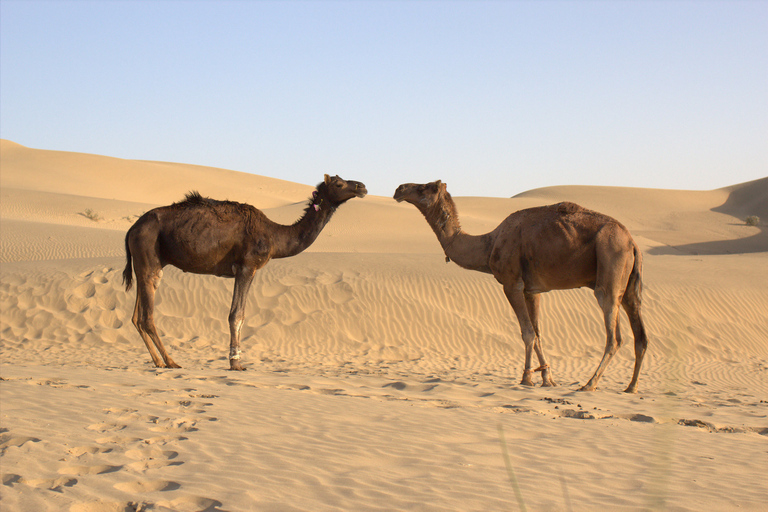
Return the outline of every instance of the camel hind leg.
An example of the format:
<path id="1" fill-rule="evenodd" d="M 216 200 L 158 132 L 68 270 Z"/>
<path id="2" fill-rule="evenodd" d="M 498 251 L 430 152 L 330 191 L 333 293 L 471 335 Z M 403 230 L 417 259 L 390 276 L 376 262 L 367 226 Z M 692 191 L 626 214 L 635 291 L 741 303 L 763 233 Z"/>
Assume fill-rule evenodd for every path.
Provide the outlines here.
<path id="1" fill-rule="evenodd" d="M 603 356 L 595 372 L 587 384 L 580 388 L 581 391 L 593 391 L 597 388 L 597 384 L 608 364 L 619 348 L 621 343 L 621 337 L 618 325 L 619 317 L 619 300 L 616 295 L 597 286 L 595 290 L 595 295 L 600 306 L 603 312 L 606 332 L 606 344 Z"/>
<path id="2" fill-rule="evenodd" d="M 132 318 L 132 322 L 145 344 L 156 367 L 164 367 L 164 363 L 162 359 L 158 354 L 151 339 L 148 334 L 148 333 L 143 330 L 143 322 L 139 320 L 144 315 L 143 311 L 142 294 L 137 286 L 137 292 L 134 312 Z"/>
<path id="3" fill-rule="evenodd" d="M 158 269 L 149 275 L 137 276 L 137 301 L 132 321 L 144 341 L 156 367 L 181 368 L 170 357 L 159 337 L 154 321 L 154 297 L 162 275 L 162 269 Z M 159 351 L 161 358 L 157 356 Z"/>
<path id="4" fill-rule="evenodd" d="M 606 242 L 598 255 L 597 277 L 594 289 L 594 294 L 603 313 L 606 335 L 606 343 L 603 356 L 595 372 L 587 384 L 579 390 L 586 391 L 594 391 L 597 387 L 598 382 L 609 363 L 621 345 L 621 337 L 619 325 L 619 306 L 626 292 L 627 284 L 631 273 L 634 260 L 627 257 L 627 252 L 619 247 L 612 246 L 611 242 Z"/>
<path id="5" fill-rule="evenodd" d="M 627 393 L 636 393 L 638 381 L 644 357 L 648 343 L 647 336 L 641 314 L 641 301 L 638 289 L 630 286 L 624 296 L 622 301 L 622 305 L 629 319 L 630 325 L 632 329 L 634 338 L 635 362 L 632 379 L 625 391 Z"/>

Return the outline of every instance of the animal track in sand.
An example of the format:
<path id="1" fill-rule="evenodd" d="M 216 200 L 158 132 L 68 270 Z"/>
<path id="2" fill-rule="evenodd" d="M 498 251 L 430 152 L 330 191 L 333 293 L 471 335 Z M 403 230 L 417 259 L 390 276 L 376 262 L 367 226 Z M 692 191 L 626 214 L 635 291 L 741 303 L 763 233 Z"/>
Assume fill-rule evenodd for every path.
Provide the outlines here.
<path id="1" fill-rule="evenodd" d="M 741 426 L 737 427 L 729 426 L 723 426 L 719 427 L 711 423 L 696 419 L 688 420 L 690 419 L 679 419 L 676 424 L 683 426 L 701 428 L 714 433 L 749 433 L 753 432 L 762 435 L 768 435 L 768 428 L 758 428 Z"/>
<path id="2" fill-rule="evenodd" d="M 86 385 L 70 385 L 66 380 L 60 379 L 40 379 L 38 380 L 31 380 L 27 383 L 31 385 L 49 386 L 55 388 L 79 388 L 86 389 L 90 387 Z"/>
<path id="3" fill-rule="evenodd" d="M 164 445 L 172 442 L 183 441 L 189 439 L 180 435 L 164 435 L 162 436 L 157 436 L 140 440 L 138 441 L 143 441 L 144 444 L 149 445 L 160 444 Z"/>
<path id="4" fill-rule="evenodd" d="M 74 447 L 68 450 L 69 454 L 75 457 L 79 457 L 85 454 L 108 453 L 114 449 L 108 447 L 88 446 L 80 446 L 78 447 Z"/>
<path id="5" fill-rule="evenodd" d="M 149 459 L 136 461 L 127 465 L 128 468 L 136 472 L 141 473 L 151 469 L 155 469 L 168 466 L 179 466 L 185 463 L 182 461 L 170 461 L 166 459 L 153 459 Z"/>
<path id="6" fill-rule="evenodd" d="M 144 493 L 160 491 L 170 491 L 179 489 L 181 485 L 175 482 L 162 480 L 138 480 L 140 481 L 118 483 L 114 485 L 115 488 L 129 493 Z"/>
<path id="7" fill-rule="evenodd" d="M 203 497 L 185 496 L 169 501 L 161 501 L 156 504 L 161 507 L 166 507 L 177 512 L 217 512 L 222 505 L 222 503 L 216 500 Z"/>
<path id="8" fill-rule="evenodd" d="M 67 466 L 63 467 L 58 470 L 59 474 L 80 476 L 87 475 L 95 475 L 115 472 L 120 470 L 124 466 L 104 465 L 95 465 L 91 466 L 76 465 L 72 466 Z"/>
<path id="9" fill-rule="evenodd" d="M 100 444 L 122 444 L 120 445 L 142 441 L 141 438 L 132 437 L 110 436 L 99 438 L 94 441 Z"/>
<path id="10" fill-rule="evenodd" d="M 137 409 L 128 408 L 124 408 L 110 407 L 103 410 L 108 414 L 117 414 L 124 415 L 133 413 L 138 412 Z"/>
<path id="11" fill-rule="evenodd" d="M 174 459 L 178 456 L 178 452 L 170 450 L 163 450 L 157 447 L 151 447 L 153 448 L 135 449 L 127 450 L 124 455 L 130 459 L 137 460 L 160 459 L 168 460 Z"/>
<path id="12" fill-rule="evenodd" d="M 61 493 L 61 487 L 69 487 L 74 486 L 77 482 L 77 478 L 61 477 L 53 479 L 29 479 L 17 474 L 8 473 L 3 475 L 2 480 L 3 485 L 12 486 L 20 484 L 39 489 L 46 489 Z"/>
<path id="13" fill-rule="evenodd" d="M 157 426 L 149 428 L 150 431 L 155 432 L 189 432 L 198 430 L 195 426 L 197 422 L 193 419 L 189 418 L 169 418 L 157 422 Z"/>
<path id="14" fill-rule="evenodd" d="M 404 390 L 407 388 L 407 384 L 404 382 L 397 381 L 399 382 L 393 382 L 385 384 L 381 387 L 391 387 L 397 390 Z"/>
<path id="15" fill-rule="evenodd" d="M 37 443 L 42 441 L 38 438 L 26 436 L 14 436 L 5 434 L 0 437 L 0 454 L 5 452 L 6 449 L 12 447 L 20 447 L 29 442 L 32 443 Z"/>
<path id="16" fill-rule="evenodd" d="M 85 503 L 80 503 L 72 505 L 69 510 L 71 512 L 142 512 L 147 510 L 147 506 L 152 506 L 151 504 L 140 502 L 118 502 L 104 501 L 100 500 L 95 502 Z"/>
<path id="17" fill-rule="evenodd" d="M 93 430 L 102 433 L 119 431 L 125 429 L 126 425 L 122 424 L 112 423 L 99 423 L 97 424 L 93 424 L 86 427 L 89 430 Z"/>

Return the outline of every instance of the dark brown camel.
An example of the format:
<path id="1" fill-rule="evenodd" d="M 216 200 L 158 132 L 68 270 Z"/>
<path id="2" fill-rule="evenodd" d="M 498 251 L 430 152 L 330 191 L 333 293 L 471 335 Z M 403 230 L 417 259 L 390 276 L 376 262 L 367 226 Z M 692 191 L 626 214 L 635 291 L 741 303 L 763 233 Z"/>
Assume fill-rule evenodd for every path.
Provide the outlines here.
<path id="1" fill-rule="evenodd" d="M 354 197 L 363 197 L 368 193 L 363 183 L 325 175 L 324 181 L 318 185 L 301 219 L 289 226 L 277 224 L 251 205 L 228 201 L 219 201 L 202 197 L 196 192 L 189 193 L 183 201 L 154 209 L 142 215 L 128 231 L 125 240 L 127 262 L 123 275 L 126 290 L 130 290 L 132 283 L 132 267 L 136 275 L 137 295 L 132 320 L 157 367 L 180 368 L 169 356 L 158 335 L 153 319 L 154 297 L 162 275 L 162 268 L 170 264 L 186 272 L 234 278 L 234 294 L 228 319 L 230 328 L 230 365 L 232 370 L 242 370 L 240 344 L 240 332 L 244 319 L 244 306 L 255 272 L 273 258 L 284 258 L 298 254 L 311 245 L 339 206 Z"/>
<path id="2" fill-rule="evenodd" d="M 641 316 L 642 256 L 628 230 L 613 218 L 581 207 L 569 202 L 518 211 L 507 217 L 496 229 L 484 235 L 472 236 L 463 231 L 459 223 L 457 209 L 444 183 L 439 181 L 426 184 L 402 184 L 393 195 L 398 202 L 405 201 L 415 205 L 433 229 L 446 255 L 446 261 L 452 260 L 462 267 L 491 274 L 503 285 L 505 294 L 518 319 L 525 347 L 525 363 L 522 384 L 533 385 L 533 372 L 542 371 L 543 386 L 555 386 L 542 349 L 539 326 L 541 294 L 551 290 L 587 287 L 592 288 L 604 315 L 607 340 L 604 355 L 594 375 L 581 390 L 594 390 L 607 365 L 621 344 L 619 325 L 619 303 L 623 306 L 629 318 L 635 341 L 635 363 L 633 377 L 625 392 L 637 392 L 637 383 L 647 344 L 647 338 Z M 532 353 L 535 349 L 540 367 L 532 369 Z"/>

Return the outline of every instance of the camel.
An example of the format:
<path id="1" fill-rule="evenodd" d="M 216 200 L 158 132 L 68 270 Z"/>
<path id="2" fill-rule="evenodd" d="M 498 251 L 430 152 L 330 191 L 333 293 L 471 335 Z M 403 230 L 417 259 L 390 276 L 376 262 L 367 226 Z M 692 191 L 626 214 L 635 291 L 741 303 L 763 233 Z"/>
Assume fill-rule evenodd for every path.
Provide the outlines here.
<path id="1" fill-rule="evenodd" d="M 581 391 L 593 391 L 609 362 L 621 344 L 619 325 L 619 303 L 628 315 L 635 342 L 635 363 L 633 377 L 625 392 L 635 393 L 643 359 L 647 346 L 647 337 L 641 316 L 642 254 L 627 229 L 613 218 L 569 202 L 521 210 L 511 214 L 491 232 L 477 236 L 467 234 L 460 226 L 457 209 L 444 183 L 438 181 L 425 184 L 402 184 L 395 190 L 394 199 L 411 203 L 422 213 L 437 236 L 446 256 L 446 262 L 452 260 L 461 267 L 491 274 L 503 285 L 504 292 L 518 319 L 525 348 L 525 364 L 521 384 L 533 386 L 532 374 L 542 372 L 542 386 L 556 386 L 543 351 L 539 323 L 542 293 L 554 290 L 588 287 L 592 289 L 603 312 L 607 337 L 605 351 L 595 373 Z M 539 364 L 538 368 L 532 369 L 532 354 L 535 349 Z"/>
<path id="2" fill-rule="evenodd" d="M 142 215 L 127 232 L 125 240 L 127 263 L 123 273 L 123 281 L 128 292 L 132 285 L 132 268 L 136 275 L 137 293 L 132 321 L 144 342 L 156 367 L 181 368 L 171 358 L 160 340 L 153 319 L 155 293 L 159 285 L 163 267 L 170 264 L 186 272 L 234 278 L 234 292 L 228 320 L 230 329 L 230 369 L 242 371 L 240 337 L 247 295 L 256 271 L 265 266 L 270 259 L 290 257 L 303 251 L 312 244 L 339 206 L 354 197 L 364 197 L 368 191 L 363 183 L 344 180 L 338 176 L 332 177 L 326 174 L 322 183 L 318 184 L 302 217 L 290 226 L 278 224 L 268 219 L 264 213 L 251 205 L 228 201 L 219 201 L 203 197 L 197 192 L 190 192 L 183 201 L 154 209 Z"/>

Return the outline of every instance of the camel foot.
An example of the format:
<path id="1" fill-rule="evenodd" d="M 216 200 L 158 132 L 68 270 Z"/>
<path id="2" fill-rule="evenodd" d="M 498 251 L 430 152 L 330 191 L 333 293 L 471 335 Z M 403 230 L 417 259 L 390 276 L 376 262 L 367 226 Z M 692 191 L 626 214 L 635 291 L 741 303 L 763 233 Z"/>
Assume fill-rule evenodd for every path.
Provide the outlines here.
<path id="1" fill-rule="evenodd" d="M 597 389 L 596 386 L 585 385 L 585 386 L 580 387 L 578 391 L 594 391 Z"/>
<path id="2" fill-rule="evenodd" d="M 175 368 L 177 369 L 182 367 L 178 365 L 174 362 L 170 361 L 167 363 L 160 361 L 162 362 L 155 362 L 155 366 L 158 368 L 167 368 L 171 369 Z"/>
<path id="3" fill-rule="evenodd" d="M 542 387 L 557 387 L 557 383 L 555 382 L 551 379 L 546 379 L 548 380 L 544 380 L 542 384 Z"/>
<path id="4" fill-rule="evenodd" d="M 247 369 L 242 366 L 242 365 L 239 360 L 230 360 L 230 370 L 233 371 L 244 371 Z"/>
<path id="5" fill-rule="evenodd" d="M 530 377 L 523 377 L 522 382 L 521 380 L 520 384 L 523 385 L 531 387 L 534 387 L 535 385 Z"/>
<path id="6" fill-rule="evenodd" d="M 637 386 L 629 386 L 624 392 L 629 394 L 633 394 L 637 393 Z"/>

